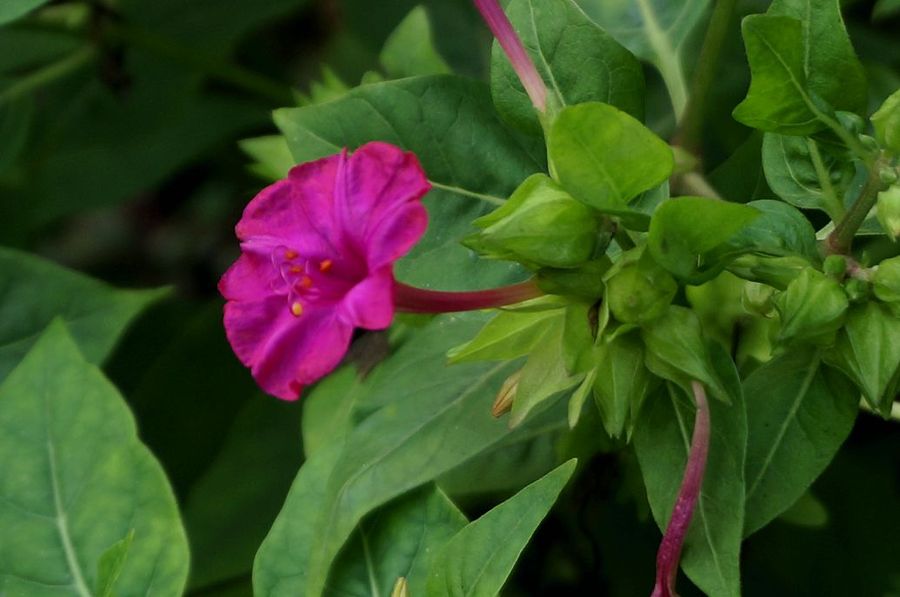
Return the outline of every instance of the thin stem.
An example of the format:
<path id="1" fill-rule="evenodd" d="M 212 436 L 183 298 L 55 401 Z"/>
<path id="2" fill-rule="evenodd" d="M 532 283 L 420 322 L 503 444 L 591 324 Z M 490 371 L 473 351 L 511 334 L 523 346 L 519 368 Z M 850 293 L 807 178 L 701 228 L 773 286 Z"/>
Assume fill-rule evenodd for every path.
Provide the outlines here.
<path id="1" fill-rule="evenodd" d="M 651 597 L 675 597 L 675 582 L 683 545 L 702 487 L 709 448 L 710 432 L 710 417 L 708 403 L 704 387 L 700 382 L 692 381 L 692 389 L 697 408 L 692 439 L 684 475 L 668 526 L 659 548 L 657 556 L 657 569 L 656 582 Z"/>
<path id="2" fill-rule="evenodd" d="M 871 168 L 875 161 L 875 156 L 874 152 L 864 147 L 857 137 L 845 129 L 840 123 L 818 108 L 811 100 L 807 99 L 807 104 L 816 117 L 830 128 L 844 143 L 866 166 Z"/>
<path id="3" fill-rule="evenodd" d="M 842 202 L 835 191 L 830 179 L 829 173 L 825 165 L 817 144 L 813 139 L 807 137 L 807 144 L 817 176 L 822 187 L 823 195 L 826 202 L 829 214 L 834 222 L 843 217 L 846 211 Z"/>
<path id="4" fill-rule="evenodd" d="M 697 172 L 688 172 L 674 178 L 678 187 L 690 195 L 718 199 L 722 199 L 721 195 L 717 192 L 703 175 Z"/>
<path id="5" fill-rule="evenodd" d="M 505 203 L 505 199 L 485 194 L 472 191 L 459 187 L 442 184 L 429 179 L 429 182 L 433 188 L 475 199 L 488 203 L 492 205 L 501 206 Z"/>
<path id="6" fill-rule="evenodd" d="M 195 49 L 168 38 L 138 27 L 116 23 L 108 23 L 106 30 L 110 36 L 135 47 L 143 49 L 156 55 L 184 65 L 224 82 L 245 90 L 278 105 L 293 104 L 294 99 L 290 88 L 279 82 L 238 66 L 201 53 Z"/>
<path id="7" fill-rule="evenodd" d="M 483 18 L 507 56 L 511 65 L 518 76 L 536 109 L 542 113 L 547 111 L 547 88 L 510 21 L 497 0 L 473 0 Z"/>
<path id="8" fill-rule="evenodd" d="M 708 98 L 719 62 L 721 50 L 728 35 L 737 0 L 717 0 L 706 33 L 692 81 L 686 107 L 674 143 L 697 155 L 702 145 L 701 136 Z"/>
<path id="9" fill-rule="evenodd" d="M 868 178 L 858 197 L 850 208 L 836 225 L 834 229 L 828 237 L 825 244 L 825 253 L 830 254 L 849 254 L 854 236 L 876 203 L 878 194 L 886 186 L 880 176 L 880 168 L 886 164 L 885 157 L 881 155 L 868 165 Z"/>
<path id="10" fill-rule="evenodd" d="M 18 80 L 0 93 L 0 104 L 12 101 L 22 96 L 26 95 L 67 76 L 88 64 L 98 54 L 94 46 L 86 46 L 58 61 L 40 69 Z"/>
<path id="11" fill-rule="evenodd" d="M 409 286 L 400 282 L 394 282 L 394 303 L 397 311 L 415 313 L 442 313 L 467 311 L 502 307 L 544 295 L 533 279 L 518 284 L 486 290 L 462 292 L 452 292 L 428 290 Z"/>

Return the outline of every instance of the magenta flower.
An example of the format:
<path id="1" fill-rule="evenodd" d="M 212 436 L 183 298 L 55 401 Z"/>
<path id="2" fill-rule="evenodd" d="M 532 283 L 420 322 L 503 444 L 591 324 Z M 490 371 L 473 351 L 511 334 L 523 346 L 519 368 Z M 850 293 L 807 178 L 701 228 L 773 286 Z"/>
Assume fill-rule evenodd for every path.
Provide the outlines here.
<path id="1" fill-rule="evenodd" d="M 708 454 L 710 437 L 710 417 L 708 404 L 704 388 L 699 382 L 693 381 L 692 388 L 697 408 L 692 439 L 682 483 L 668 524 L 657 554 L 656 582 L 651 597 L 676 597 L 675 584 L 682 549 L 702 487 Z"/>
<path id="2" fill-rule="evenodd" d="M 547 106 L 547 89 L 543 80 L 504 11 L 497 0 L 474 0 L 476 7 L 509 59 L 511 65 L 518 76 L 534 106 L 540 112 L 546 112 Z"/>
<path id="3" fill-rule="evenodd" d="M 240 361 L 250 368 L 255 379 L 265 391 L 282 399 L 296 400 L 304 387 L 333 370 L 345 354 L 355 328 L 384 329 L 390 325 L 394 311 L 394 262 L 409 251 L 427 229 L 427 213 L 420 200 L 431 187 L 415 155 L 388 144 L 376 142 L 363 145 L 351 155 L 346 152 L 294 167 L 287 178 L 264 189 L 248 204 L 236 229 L 243 254 L 222 277 L 218 288 L 226 300 L 224 322 L 228 339 Z"/>

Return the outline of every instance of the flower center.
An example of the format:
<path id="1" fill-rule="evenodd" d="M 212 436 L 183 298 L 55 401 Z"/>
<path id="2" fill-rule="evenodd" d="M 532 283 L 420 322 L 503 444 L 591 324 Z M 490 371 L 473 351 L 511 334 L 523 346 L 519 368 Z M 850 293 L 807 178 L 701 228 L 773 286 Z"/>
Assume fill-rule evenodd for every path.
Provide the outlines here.
<path id="1" fill-rule="evenodd" d="M 271 256 L 276 275 L 273 284 L 273 291 L 286 297 L 287 307 L 294 317 L 302 316 L 307 306 L 314 302 L 329 301 L 340 297 L 353 282 L 341 275 L 341 268 L 337 268 L 334 260 L 326 257 L 318 258 L 307 258 L 295 250 L 281 246 L 274 249 Z"/>

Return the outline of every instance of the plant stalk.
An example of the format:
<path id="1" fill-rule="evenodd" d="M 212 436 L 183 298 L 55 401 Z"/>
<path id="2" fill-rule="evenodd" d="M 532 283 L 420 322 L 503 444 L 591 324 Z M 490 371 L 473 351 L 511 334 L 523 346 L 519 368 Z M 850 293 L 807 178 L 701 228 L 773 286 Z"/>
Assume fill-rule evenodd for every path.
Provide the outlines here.
<path id="1" fill-rule="evenodd" d="M 830 233 L 825 243 L 825 254 L 849 254 L 854 236 L 876 203 L 878 194 L 886 186 L 880 176 L 880 168 L 886 164 L 884 156 L 880 154 L 871 164 L 867 164 L 868 170 L 868 177 L 858 197 L 850 208 L 837 223 L 834 230 Z"/>

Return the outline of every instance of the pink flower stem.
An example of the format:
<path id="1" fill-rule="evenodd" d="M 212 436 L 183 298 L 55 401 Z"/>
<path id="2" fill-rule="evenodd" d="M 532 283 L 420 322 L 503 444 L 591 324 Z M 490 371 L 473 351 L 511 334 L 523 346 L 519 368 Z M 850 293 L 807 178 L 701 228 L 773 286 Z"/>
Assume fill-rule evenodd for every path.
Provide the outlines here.
<path id="1" fill-rule="evenodd" d="M 397 311 L 413 313 L 441 313 L 467 311 L 501 307 L 541 296 L 544 294 L 532 279 L 518 284 L 480 291 L 460 292 L 435 291 L 413 287 L 395 281 L 394 290 L 394 304 Z"/>
<path id="2" fill-rule="evenodd" d="M 657 569 L 656 582 L 651 597 L 676 597 L 675 584 L 682 548 L 701 490 L 706 466 L 710 436 L 710 417 L 707 399 L 703 385 L 693 380 L 692 387 L 697 408 L 692 440 L 684 475 L 671 517 L 657 555 Z"/>
<path id="3" fill-rule="evenodd" d="M 547 104 L 547 89 L 542 78 L 538 72 L 504 11 L 497 0 L 474 0 L 475 5 L 509 59 L 512 66 L 522 83 L 535 108 L 540 112 L 546 112 Z"/>

